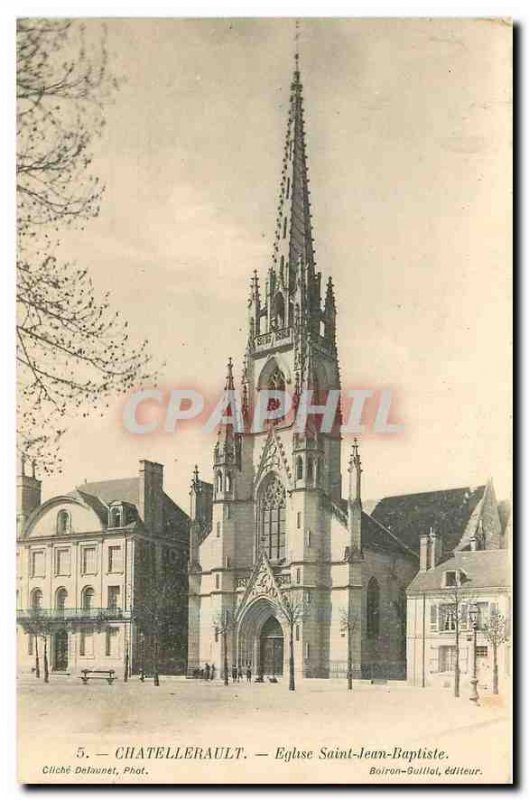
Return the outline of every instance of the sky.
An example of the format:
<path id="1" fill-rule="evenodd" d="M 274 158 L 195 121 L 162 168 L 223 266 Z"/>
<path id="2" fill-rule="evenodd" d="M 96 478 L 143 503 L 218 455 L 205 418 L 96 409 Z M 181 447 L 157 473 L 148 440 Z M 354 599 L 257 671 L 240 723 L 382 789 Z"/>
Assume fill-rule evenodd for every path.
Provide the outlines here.
<path id="1" fill-rule="evenodd" d="M 316 258 L 324 279 L 333 276 L 338 310 L 337 339 L 344 388 L 393 388 L 395 420 L 404 426 L 401 434 L 361 437 L 365 498 L 480 484 L 492 476 L 499 498 L 510 495 L 511 455 L 511 28 L 499 20 L 302 20 L 300 48 Z M 164 386 L 203 386 L 209 393 L 222 389 L 229 355 L 239 377 L 247 334 L 247 298 L 253 269 L 263 277 L 270 265 L 292 68 L 294 23 L 289 20 L 110 20 L 106 21 L 111 67 L 122 83 L 106 113 L 106 127 L 95 151 L 94 168 L 107 186 L 99 217 L 80 230 L 64 233 L 63 253 L 89 268 L 95 284 L 125 316 L 136 341 L 148 339 Z M 136 475 L 141 457 L 165 464 L 165 490 L 187 511 L 191 472 L 196 462 L 204 479 L 211 479 L 213 437 L 192 426 L 172 434 L 134 436 L 125 432 L 121 419 L 123 400 L 118 397 L 103 416 L 73 419 L 62 444 L 63 474 L 44 479 L 45 498 L 83 482 Z M 88 24 L 95 36 L 101 23 L 92 20 Z"/>

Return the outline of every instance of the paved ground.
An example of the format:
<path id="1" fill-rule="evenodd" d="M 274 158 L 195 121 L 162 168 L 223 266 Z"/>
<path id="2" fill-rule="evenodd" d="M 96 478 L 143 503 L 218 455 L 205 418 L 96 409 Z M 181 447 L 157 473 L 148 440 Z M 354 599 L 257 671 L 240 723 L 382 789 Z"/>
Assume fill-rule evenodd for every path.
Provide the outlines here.
<path id="1" fill-rule="evenodd" d="M 300 682 L 295 693 L 288 691 L 286 683 L 251 685 L 163 678 L 160 687 L 138 681 L 89 684 L 51 677 L 50 685 L 29 677 L 21 680 L 19 688 L 19 776 L 27 781 L 242 782 L 253 780 L 264 782 L 312 781 L 337 783 L 398 782 L 434 780 L 461 782 L 505 782 L 509 774 L 509 710 L 503 697 L 484 696 L 478 708 L 468 700 L 468 688 L 462 688 L 462 697 L 456 700 L 448 690 L 419 689 L 396 683 L 385 685 L 356 684 L 350 693 L 342 681 L 313 680 Z M 402 755 L 402 751 L 434 750 L 445 750 L 444 758 Z M 66 772 L 49 772 L 49 767 L 70 769 Z M 472 771 L 447 773 L 447 767 Z M 100 775 L 101 767 L 117 771 Z M 408 768 L 424 771 L 408 774 Z"/>

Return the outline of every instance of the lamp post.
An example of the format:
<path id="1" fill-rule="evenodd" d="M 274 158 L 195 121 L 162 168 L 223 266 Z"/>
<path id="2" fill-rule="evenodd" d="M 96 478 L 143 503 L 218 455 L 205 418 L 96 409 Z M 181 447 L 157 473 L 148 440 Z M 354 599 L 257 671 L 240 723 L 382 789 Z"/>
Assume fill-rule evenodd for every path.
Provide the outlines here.
<path id="1" fill-rule="evenodd" d="M 479 701 L 479 696 L 477 688 L 478 681 L 477 674 L 477 637 L 479 613 L 477 605 L 472 605 L 469 610 L 469 617 L 472 625 L 473 657 L 473 667 L 472 678 L 470 682 L 472 689 L 471 694 L 469 699 L 477 705 Z"/>
<path id="2" fill-rule="evenodd" d="M 140 680 L 142 682 L 144 682 L 145 674 L 145 667 L 144 663 L 145 655 L 145 637 L 143 632 L 140 632 Z"/>

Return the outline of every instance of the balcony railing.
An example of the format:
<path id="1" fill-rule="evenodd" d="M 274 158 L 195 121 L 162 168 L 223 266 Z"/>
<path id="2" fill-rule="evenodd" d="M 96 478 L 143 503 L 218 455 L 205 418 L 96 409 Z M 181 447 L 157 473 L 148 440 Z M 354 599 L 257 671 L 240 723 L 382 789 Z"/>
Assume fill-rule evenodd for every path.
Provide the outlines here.
<path id="1" fill-rule="evenodd" d="M 75 608 L 53 609 L 40 608 L 38 609 L 17 609 L 17 621 L 22 623 L 40 620 L 45 621 L 95 621 L 126 620 L 131 618 L 131 612 L 118 607 L 96 608 Z"/>

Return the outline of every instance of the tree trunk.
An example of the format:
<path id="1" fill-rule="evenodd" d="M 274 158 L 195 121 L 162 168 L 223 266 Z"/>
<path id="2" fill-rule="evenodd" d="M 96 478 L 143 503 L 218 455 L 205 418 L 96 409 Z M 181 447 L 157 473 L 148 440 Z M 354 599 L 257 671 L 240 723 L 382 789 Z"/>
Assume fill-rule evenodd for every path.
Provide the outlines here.
<path id="1" fill-rule="evenodd" d="M 47 645 L 47 635 L 44 638 L 44 649 L 43 653 L 44 665 L 44 682 L 49 683 L 49 670 L 48 666 Z"/>
<path id="2" fill-rule="evenodd" d="M 294 646 L 293 625 L 290 625 L 289 640 L 289 691 L 295 691 L 295 680 L 294 657 Z"/>
<path id="3" fill-rule="evenodd" d="M 498 659 L 497 648 L 498 650 L 497 644 L 493 644 L 493 694 L 499 694 L 498 677 Z"/>
<path id="4" fill-rule="evenodd" d="M 228 670 L 228 653 L 227 634 L 227 630 L 223 630 L 224 658 L 224 666 L 223 664 L 224 672 L 224 685 L 229 685 Z"/>
<path id="5" fill-rule="evenodd" d="M 456 605 L 455 637 L 455 651 L 456 649 L 455 658 L 454 681 L 454 693 L 455 697 L 460 697 L 460 675 L 459 652 L 459 622 L 458 618 L 459 610 Z"/>
<path id="6" fill-rule="evenodd" d="M 38 636 L 36 635 L 34 636 L 35 652 L 35 674 L 37 679 L 40 679 L 40 664 L 38 644 Z"/>
<path id="7" fill-rule="evenodd" d="M 153 681 L 155 686 L 159 686 L 160 684 L 158 666 L 158 633 L 156 630 L 154 639 L 153 656 Z"/>
<path id="8" fill-rule="evenodd" d="M 347 674 L 347 678 L 348 690 L 352 690 L 353 659 L 352 656 L 352 631 L 350 625 L 348 625 L 348 651 Z"/>

